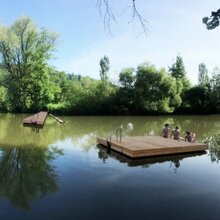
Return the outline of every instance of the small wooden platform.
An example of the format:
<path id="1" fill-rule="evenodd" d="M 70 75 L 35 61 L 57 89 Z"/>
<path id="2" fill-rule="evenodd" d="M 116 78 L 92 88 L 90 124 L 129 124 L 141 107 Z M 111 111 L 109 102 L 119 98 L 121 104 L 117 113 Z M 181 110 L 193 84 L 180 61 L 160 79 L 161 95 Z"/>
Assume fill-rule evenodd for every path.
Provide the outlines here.
<path id="1" fill-rule="evenodd" d="M 133 137 L 123 137 L 121 142 L 116 140 L 112 138 L 110 142 L 108 144 L 106 138 L 97 137 L 97 143 L 121 153 L 132 158 L 144 157 L 153 156 L 164 155 L 184 153 L 194 152 L 198 152 L 203 151 L 208 149 L 208 146 L 206 144 L 196 143 L 191 143 L 183 141 L 179 141 L 168 138 L 165 138 L 157 136 L 137 136 Z"/>
<path id="2" fill-rule="evenodd" d="M 28 117 L 23 120 L 23 124 L 24 126 L 33 127 L 43 128 L 45 121 L 47 117 L 48 113 L 44 111 L 42 111 L 38 113 Z"/>

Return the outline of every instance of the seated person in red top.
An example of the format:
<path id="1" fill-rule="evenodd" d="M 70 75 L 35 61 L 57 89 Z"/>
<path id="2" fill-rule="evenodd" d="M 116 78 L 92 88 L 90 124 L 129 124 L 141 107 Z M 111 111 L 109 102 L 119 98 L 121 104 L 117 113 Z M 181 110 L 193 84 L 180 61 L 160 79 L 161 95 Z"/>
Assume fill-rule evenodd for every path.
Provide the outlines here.
<path id="1" fill-rule="evenodd" d="M 191 142 L 195 142 L 195 133 L 194 133 L 187 131 L 186 132 L 185 141 Z"/>
<path id="2" fill-rule="evenodd" d="M 165 124 L 161 134 L 162 137 L 167 138 L 169 137 L 169 133 L 170 127 L 169 129 L 169 124 Z"/>

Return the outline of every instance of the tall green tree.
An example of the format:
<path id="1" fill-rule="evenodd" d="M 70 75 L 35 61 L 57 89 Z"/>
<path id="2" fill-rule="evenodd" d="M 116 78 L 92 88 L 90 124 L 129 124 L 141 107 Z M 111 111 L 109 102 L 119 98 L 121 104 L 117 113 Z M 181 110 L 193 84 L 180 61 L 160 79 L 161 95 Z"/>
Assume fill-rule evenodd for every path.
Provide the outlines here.
<path id="1" fill-rule="evenodd" d="M 207 85 L 209 82 L 208 69 L 207 69 L 205 64 L 204 63 L 200 63 L 199 65 L 198 78 L 198 84 L 201 85 Z"/>
<path id="2" fill-rule="evenodd" d="M 134 95 L 134 86 L 135 78 L 134 71 L 136 71 L 132 68 L 126 68 L 122 70 L 119 75 L 119 81 L 121 85 L 120 86 L 118 91 L 117 96 L 116 104 L 118 108 L 117 110 L 119 114 L 129 114 L 133 111 Z"/>
<path id="3" fill-rule="evenodd" d="M 169 72 L 171 75 L 171 76 L 175 78 L 178 85 L 181 89 L 181 91 L 180 96 L 182 100 L 181 107 L 181 108 L 185 108 L 186 100 L 185 102 L 186 97 L 185 92 L 189 90 L 191 86 L 190 81 L 187 79 L 186 74 L 185 68 L 184 64 L 183 59 L 180 55 L 177 55 L 175 63 L 169 68 Z"/>
<path id="4" fill-rule="evenodd" d="M 212 101 L 213 111 L 216 111 L 213 113 L 220 113 L 220 68 L 216 67 L 215 67 L 212 74 L 211 85 L 211 97 Z"/>
<path id="5" fill-rule="evenodd" d="M 11 104 L 10 109 L 12 110 L 19 111 L 38 110 L 44 107 L 48 101 L 52 98 L 49 87 L 49 79 L 47 69 L 47 60 L 51 57 L 51 53 L 54 49 L 55 43 L 57 37 L 56 34 L 48 32 L 46 29 L 38 29 L 30 18 L 26 17 L 21 17 L 8 27 L 1 25 L 0 28 L 0 52 L 1 56 L 0 65 L 1 71 L 0 84 L 8 89 L 8 96 Z"/>
<path id="6" fill-rule="evenodd" d="M 100 63 L 100 76 L 101 80 L 107 81 L 108 79 L 108 73 L 110 69 L 110 62 L 108 57 L 107 56 L 103 56 L 105 57 L 101 58 Z"/>
<path id="7" fill-rule="evenodd" d="M 186 75 L 185 67 L 184 64 L 183 59 L 182 57 L 178 55 L 176 58 L 176 60 L 169 69 L 170 74 L 177 79 L 181 79 L 185 77 Z"/>

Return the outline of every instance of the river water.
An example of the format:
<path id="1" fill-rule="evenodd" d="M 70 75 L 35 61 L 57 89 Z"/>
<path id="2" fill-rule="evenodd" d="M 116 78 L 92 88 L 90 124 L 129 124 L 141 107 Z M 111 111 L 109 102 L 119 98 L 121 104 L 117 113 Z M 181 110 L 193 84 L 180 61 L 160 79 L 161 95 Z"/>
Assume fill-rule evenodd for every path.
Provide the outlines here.
<path id="1" fill-rule="evenodd" d="M 21 220 L 32 219 L 67 219 L 86 220 L 93 219 L 97 220 L 102 219 L 108 220 L 127 219 L 220 219 L 220 115 L 204 116 L 118 117 L 60 117 L 65 121 L 64 125 L 58 123 L 53 119 L 48 117 L 44 128 L 37 133 L 30 128 L 23 127 L 22 122 L 27 115 L 19 114 L 0 114 L 0 220 L 11 219 Z M 185 129 L 196 132 L 197 141 L 209 143 L 209 148 L 208 152 L 148 158 L 136 160 L 132 160 L 114 152 L 108 152 L 103 148 L 96 145 L 96 135 L 105 137 L 112 133 L 119 125 L 133 122 L 134 130 L 130 131 L 124 131 L 124 135 L 134 136 L 139 135 L 159 135 L 165 123 L 169 123 L 172 127 L 179 126 L 183 137 Z"/>

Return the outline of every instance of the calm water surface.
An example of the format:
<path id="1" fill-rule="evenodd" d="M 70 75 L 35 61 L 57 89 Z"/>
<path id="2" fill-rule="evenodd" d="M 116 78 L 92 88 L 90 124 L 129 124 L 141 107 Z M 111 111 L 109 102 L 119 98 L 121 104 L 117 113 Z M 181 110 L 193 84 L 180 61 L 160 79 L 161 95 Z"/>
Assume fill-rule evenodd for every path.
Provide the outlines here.
<path id="1" fill-rule="evenodd" d="M 0 219 L 19 219 L 23 220 L 30 219 L 66 219 L 87 220 L 92 219 L 96 220 L 103 219 L 107 220 L 128 219 L 220 219 L 220 116 L 174 116 L 152 117 L 61 117 L 66 121 L 65 126 L 59 124 L 51 118 L 47 119 L 44 129 L 37 133 L 28 128 L 22 126 L 22 120 L 28 115 L 0 114 Z M 132 160 L 114 152 L 107 153 L 104 149 L 96 145 L 96 136 L 106 136 L 121 124 L 132 122 L 135 128 L 128 135 L 159 135 L 164 123 L 169 123 L 173 126 L 179 126 L 183 137 L 185 129 L 189 129 L 196 132 L 198 141 L 209 143 L 209 149 L 206 153 L 178 155 L 144 159 Z"/>

